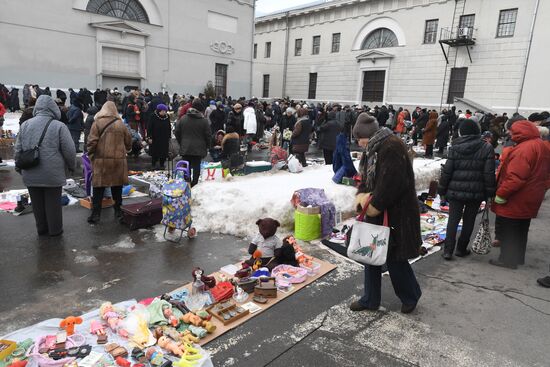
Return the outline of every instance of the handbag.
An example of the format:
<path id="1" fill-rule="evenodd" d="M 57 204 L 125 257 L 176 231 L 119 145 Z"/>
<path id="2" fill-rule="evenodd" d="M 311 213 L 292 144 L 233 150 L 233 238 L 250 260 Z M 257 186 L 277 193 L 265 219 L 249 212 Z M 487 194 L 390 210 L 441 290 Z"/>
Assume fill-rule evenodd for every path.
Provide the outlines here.
<path id="1" fill-rule="evenodd" d="M 387 211 L 384 211 L 383 225 L 377 225 L 363 222 L 365 217 L 368 206 L 372 198 L 372 195 L 367 201 L 364 208 L 353 227 L 349 244 L 347 251 L 347 256 L 351 259 L 366 265 L 380 266 L 386 263 L 390 233 L 390 229 L 388 225 L 388 216 Z"/>
<path id="2" fill-rule="evenodd" d="M 489 215 L 489 203 L 487 203 L 482 215 L 480 226 L 474 240 L 471 248 L 474 253 L 481 255 L 487 255 L 490 251 L 492 242 L 490 230 Z"/>
<path id="3" fill-rule="evenodd" d="M 42 143 L 45 136 L 47 130 L 53 120 L 54 119 L 50 119 L 46 125 L 43 131 L 39 141 L 37 145 L 30 149 L 26 150 L 22 150 L 16 157 L 15 164 L 18 169 L 29 169 L 37 166 L 40 162 L 40 151 L 39 149 Z"/>

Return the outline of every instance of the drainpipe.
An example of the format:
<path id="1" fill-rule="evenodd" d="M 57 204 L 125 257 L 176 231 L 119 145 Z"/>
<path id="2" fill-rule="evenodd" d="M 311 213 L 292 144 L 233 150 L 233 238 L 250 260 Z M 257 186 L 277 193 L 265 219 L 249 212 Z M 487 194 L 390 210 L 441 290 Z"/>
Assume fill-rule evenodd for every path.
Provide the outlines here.
<path id="1" fill-rule="evenodd" d="M 525 62 L 524 66 L 522 79 L 520 87 L 518 99 L 516 107 L 516 112 L 520 113 L 519 112 L 519 108 L 521 103 L 523 91 L 529 60 L 533 37 L 534 33 L 534 29 L 536 21 L 540 0 L 537 0 L 536 3 L 533 15 L 533 18 L 530 31 L 528 48 L 526 53 Z"/>
<path id="2" fill-rule="evenodd" d="M 253 68 L 254 64 L 253 59 L 254 36 L 255 32 L 255 16 L 256 0 L 253 0 L 252 5 L 253 13 L 252 32 L 251 36 L 252 40 L 251 45 L 252 49 L 251 50 L 251 57 L 250 74 L 249 95 L 250 99 L 253 95 Z"/>
<path id="3" fill-rule="evenodd" d="M 289 36 L 289 13 L 287 10 L 286 15 L 286 25 L 285 46 L 285 52 L 284 61 L 283 72 L 282 93 L 281 98 L 285 98 L 286 94 L 286 82 L 287 76 L 288 62 L 288 58 Z"/>

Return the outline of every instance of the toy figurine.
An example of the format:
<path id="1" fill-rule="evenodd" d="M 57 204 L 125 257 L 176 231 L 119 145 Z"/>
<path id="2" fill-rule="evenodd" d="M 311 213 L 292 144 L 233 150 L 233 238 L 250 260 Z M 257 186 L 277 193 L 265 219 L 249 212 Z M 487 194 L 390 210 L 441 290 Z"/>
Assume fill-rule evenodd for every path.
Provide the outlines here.
<path id="1" fill-rule="evenodd" d="M 187 313 L 182 317 L 182 321 L 187 324 L 191 324 L 197 326 L 201 326 L 202 324 L 202 319 L 198 316 L 192 313 Z"/>
<path id="2" fill-rule="evenodd" d="M 195 268 L 194 268 L 192 273 L 194 281 L 195 280 L 199 279 L 204 283 L 205 289 L 202 291 L 210 289 L 215 287 L 216 283 L 216 278 L 212 276 L 208 276 L 204 275 L 204 271 L 201 268 L 197 267 Z"/>
<path id="3" fill-rule="evenodd" d="M 171 326 L 176 327 L 179 325 L 179 321 L 173 314 L 173 312 L 171 308 L 168 307 L 163 309 L 163 314 L 166 319 Z"/>
<path id="4" fill-rule="evenodd" d="M 163 335 L 160 339 L 159 337 L 157 344 L 164 349 L 175 355 L 180 357 L 184 355 L 184 350 L 175 342 L 171 341 L 168 337 L 164 336 Z"/>
<path id="5" fill-rule="evenodd" d="M 202 327 L 191 325 L 190 325 L 188 330 L 193 334 L 199 338 L 201 339 L 205 337 L 208 332 L 207 331 L 207 330 Z"/>
<path id="6" fill-rule="evenodd" d="M 75 325 L 78 324 L 82 324 L 83 321 L 81 317 L 79 317 L 69 316 L 60 322 L 60 328 L 64 329 L 68 335 L 66 336 L 70 336 L 74 334 Z"/>
<path id="7" fill-rule="evenodd" d="M 107 341 L 107 337 L 105 329 L 103 325 L 100 321 L 96 320 L 92 320 L 90 324 L 90 333 L 93 334 L 97 336 L 97 344 L 105 344 Z"/>
<path id="8" fill-rule="evenodd" d="M 128 337 L 128 332 L 121 328 L 120 324 L 123 319 L 123 317 L 120 313 L 116 312 L 111 302 L 104 302 L 100 307 L 100 317 L 105 320 L 111 329 L 112 330 L 119 333 L 122 337 Z"/>
<path id="9" fill-rule="evenodd" d="M 183 332 L 182 341 L 189 344 L 194 343 L 198 343 L 200 340 L 201 339 L 192 334 L 190 330 L 187 330 Z"/>
<path id="10" fill-rule="evenodd" d="M 150 361 L 151 365 L 159 367 L 169 367 L 171 364 L 170 360 L 165 362 L 164 355 L 160 352 L 159 352 L 154 348 L 150 348 L 148 349 L 147 349 L 145 354 L 146 358 Z"/>

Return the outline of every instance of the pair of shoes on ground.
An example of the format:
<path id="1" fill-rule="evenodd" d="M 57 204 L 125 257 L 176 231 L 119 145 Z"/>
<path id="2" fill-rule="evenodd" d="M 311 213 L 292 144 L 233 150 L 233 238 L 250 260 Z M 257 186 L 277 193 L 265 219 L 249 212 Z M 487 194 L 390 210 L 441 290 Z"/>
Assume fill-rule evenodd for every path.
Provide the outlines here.
<path id="1" fill-rule="evenodd" d="M 542 286 L 546 288 L 550 288 L 550 276 L 545 276 L 547 277 L 537 279 L 537 283 Z"/>
<path id="2" fill-rule="evenodd" d="M 96 213 L 92 212 L 92 214 L 88 217 L 87 221 L 91 224 L 95 224 L 99 223 L 100 219 L 100 213 Z M 116 208 L 114 209 L 115 213 L 115 220 L 119 222 L 120 224 L 121 220 L 122 222 L 123 216 L 121 208 Z"/>
<path id="3" fill-rule="evenodd" d="M 380 308 L 378 307 L 368 307 L 363 305 L 358 301 L 353 301 L 350 306 L 350 310 L 356 312 L 368 310 L 369 311 L 376 311 Z M 407 305 L 403 304 L 401 308 L 401 312 L 405 314 L 409 314 L 415 310 L 417 304 Z"/>
<path id="4" fill-rule="evenodd" d="M 459 250 L 456 250 L 455 252 L 455 256 L 460 257 L 466 257 L 470 255 L 471 254 L 471 250 L 467 249 L 463 251 Z M 442 256 L 446 261 L 452 260 L 452 252 L 446 251 L 445 250 Z"/>

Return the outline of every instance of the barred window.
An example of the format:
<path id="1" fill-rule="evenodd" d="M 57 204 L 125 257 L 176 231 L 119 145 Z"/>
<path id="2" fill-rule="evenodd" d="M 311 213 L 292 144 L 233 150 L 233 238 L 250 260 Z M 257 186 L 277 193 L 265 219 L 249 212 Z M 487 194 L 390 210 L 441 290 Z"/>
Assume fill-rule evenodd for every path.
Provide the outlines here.
<path id="1" fill-rule="evenodd" d="M 265 52 L 264 57 L 266 58 L 270 58 L 271 56 L 271 42 L 266 42 L 265 45 Z"/>
<path id="2" fill-rule="evenodd" d="M 518 9 L 517 8 L 513 9 L 500 10 L 499 20 L 497 30 L 497 37 L 512 37 L 514 34 L 517 17 Z"/>
<path id="3" fill-rule="evenodd" d="M 263 74 L 263 87 L 262 98 L 268 98 L 269 96 L 269 92 L 270 76 L 269 74 L 265 74 L 264 76 Z"/>
<path id="4" fill-rule="evenodd" d="M 226 96 L 227 94 L 227 81 L 228 65 L 224 64 L 220 64 L 216 63 L 215 66 L 215 88 L 216 96 Z"/>
<path id="5" fill-rule="evenodd" d="M 378 28 L 370 33 L 363 42 L 361 49 L 370 49 L 392 47 L 398 47 L 398 41 L 396 36 L 390 29 L 384 28 Z"/>
<path id="6" fill-rule="evenodd" d="M 433 19 L 431 20 L 426 20 L 425 29 L 424 40 L 424 44 L 431 44 L 435 43 L 437 39 L 438 19 Z"/>
<path id="7" fill-rule="evenodd" d="M 90 0 L 87 5 L 86 11 L 90 12 L 127 20 L 145 23 L 149 23 L 149 19 L 145 10 L 138 0 Z"/>

